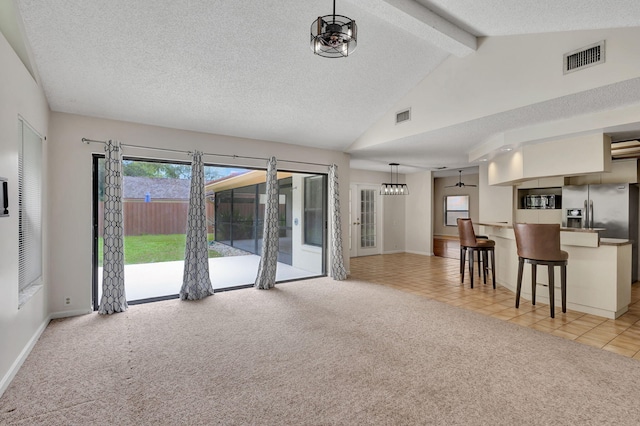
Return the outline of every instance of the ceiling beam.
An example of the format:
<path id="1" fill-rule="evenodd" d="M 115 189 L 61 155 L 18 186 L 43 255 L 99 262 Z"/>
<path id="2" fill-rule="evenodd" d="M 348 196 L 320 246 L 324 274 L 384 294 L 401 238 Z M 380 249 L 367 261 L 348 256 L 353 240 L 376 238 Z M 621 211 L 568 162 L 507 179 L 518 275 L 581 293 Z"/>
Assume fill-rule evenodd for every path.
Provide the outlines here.
<path id="1" fill-rule="evenodd" d="M 465 31 L 431 11 L 414 0 L 348 0 L 352 3 L 388 22 L 403 29 L 416 36 L 458 57 L 464 57 L 476 51 L 477 47 L 477 37 Z"/>

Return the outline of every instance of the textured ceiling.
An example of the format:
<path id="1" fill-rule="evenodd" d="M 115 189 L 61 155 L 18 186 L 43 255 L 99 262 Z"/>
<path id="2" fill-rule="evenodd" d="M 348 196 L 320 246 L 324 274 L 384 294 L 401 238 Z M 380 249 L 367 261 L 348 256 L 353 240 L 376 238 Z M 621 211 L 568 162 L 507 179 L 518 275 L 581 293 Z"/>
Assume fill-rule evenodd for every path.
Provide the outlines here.
<path id="1" fill-rule="evenodd" d="M 343 150 L 347 148 L 452 53 L 471 49 L 467 40 L 474 37 L 632 26 L 640 25 L 640 0 L 522 0 L 511 2 L 500 0 L 345 0 L 336 3 L 336 12 L 357 19 L 360 34 L 358 48 L 350 58 L 330 60 L 313 55 L 309 47 L 309 28 L 316 17 L 331 13 L 332 1 L 291 0 L 233 1 L 211 0 L 16 0 L 35 65 L 52 110 L 211 133 Z M 634 80 L 610 94 L 586 93 L 575 99 L 561 99 L 491 116 L 352 153 L 352 166 L 384 171 L 388 168 L 381 158 L 402 162 L 403 172 L 443 165 L 456 168 L 467 162 L 467 153 L 484 139 L 499 132 L 544 121 L 619 106 L 630 97 L 640 101 L 639 82 Z M 400 13 L 389 16 L 389 4 L 412 11 L 415 20 Z M 394 20 L 403 19 L 401 28 Z"/>
<path id="2" fill-rule="evenodd" d="M 345 3 L 337 5 L 337 13 L 357 17 L 360 30 L 367 34 L 350 58 L 332 60 L 313 55 L 309 45 L 310 24 L 319 16 L 331 13 L 331 2 L 289 0 L 235 1 L 185 0 L 179 1 L 137 0 L 27 1 L 20 1 L 20 8 L 48 100 L 53 110 L 243 137 L 339 149 L 345 148 L 387 110 L 390 104 L 405 94 L 449 55 L 372 15 Z"/>

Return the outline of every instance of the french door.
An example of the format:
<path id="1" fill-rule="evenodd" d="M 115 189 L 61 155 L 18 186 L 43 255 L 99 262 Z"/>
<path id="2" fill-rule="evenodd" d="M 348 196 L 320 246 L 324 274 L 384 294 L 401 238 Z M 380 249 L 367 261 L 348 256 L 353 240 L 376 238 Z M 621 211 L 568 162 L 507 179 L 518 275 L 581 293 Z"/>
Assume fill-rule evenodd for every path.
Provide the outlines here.
<path id="1" fill-rule="evenodd" d="M 354 184 L 350 186 L 350 257 L 355 257 L 379 254 L 382 252 L 381 241 L 381 235 L 379 199 L 379 187 L 375 185 L 364 185 Z"/>

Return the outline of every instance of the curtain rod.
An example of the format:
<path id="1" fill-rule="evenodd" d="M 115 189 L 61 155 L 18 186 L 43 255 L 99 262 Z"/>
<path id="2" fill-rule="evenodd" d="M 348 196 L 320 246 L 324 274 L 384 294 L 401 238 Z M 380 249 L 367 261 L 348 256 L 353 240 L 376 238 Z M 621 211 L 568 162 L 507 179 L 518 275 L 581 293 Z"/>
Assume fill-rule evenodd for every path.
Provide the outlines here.
<path id="1" fill-rule="evenodd" d="M 191 151 L 180 150 L 164 148 L 160 148 L 145 146 L 129 144 L 120 144 L 124 147 L 129 147 L 146 149 L 169 152 L 190 154 L 193 152 Z M 203 153 L 203 155 L 212 156 L 246 159 L 261 160 L 265 161 L 269 160 L 268 158 L 258 157 L 244 156 L 223 154 L 207 153 Z M 302 161 L 290 160 L 278 159 L 279 162 L 284 162 L 300 164 L 313 165 L 329 167 L 330 165 L 321 163 L 307 162 Z M 82 138 L 81 141 L 86 144 L 93 143 L 99 143 L 106 144 L 106 141 L 93 140 L 86 138 Z"/>

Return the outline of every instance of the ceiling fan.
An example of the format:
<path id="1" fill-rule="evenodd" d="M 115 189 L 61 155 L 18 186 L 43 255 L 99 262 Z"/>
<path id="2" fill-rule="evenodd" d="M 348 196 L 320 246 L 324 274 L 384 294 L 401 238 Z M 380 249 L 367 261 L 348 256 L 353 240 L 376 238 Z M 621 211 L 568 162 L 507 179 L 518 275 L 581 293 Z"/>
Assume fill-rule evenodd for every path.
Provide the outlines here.
<path id="1" fill-rule="evenodd" d="M 462 170 L 459 170 L 459 181 L 455 184 L 454 185 L 446 186 L 446 188 L 451 187 L 456 187 L 460 188 L 467 187 L 477 187 L 477 185 L 470 184 L 466 184 L 461 180 Z"/>

